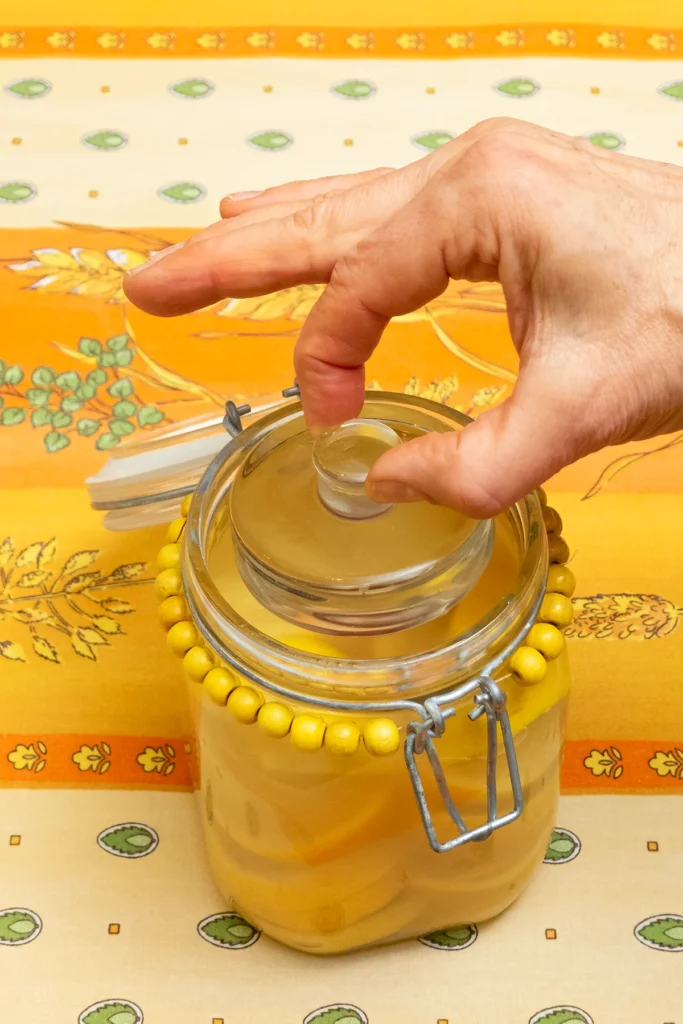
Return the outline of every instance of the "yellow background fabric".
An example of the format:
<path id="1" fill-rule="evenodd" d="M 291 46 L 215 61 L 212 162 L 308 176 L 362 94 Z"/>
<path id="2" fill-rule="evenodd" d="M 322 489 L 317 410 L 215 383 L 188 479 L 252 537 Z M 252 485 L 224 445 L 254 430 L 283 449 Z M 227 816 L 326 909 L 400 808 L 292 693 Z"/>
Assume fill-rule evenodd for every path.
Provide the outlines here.
<path id="1" fill-rule="evenodd" d="M 124 271 L 214 219 L 223 193 L 296 178 L 408 162 L 424 152 L 425 139 L 459 133 L 484 116 L 517 116 L 674 164 L 683 160 L 683 102 L 669 87 L 683 81 L 683 21 L 671 7 L 597 4 L 459 6 L 458 24 L 440 2 L 415 7 L 404 0 L 387 11 L 351 4 L 342 14 L 297 2 L 285 13 L 266 3 L 250 5 L 250 24 L 210 2 L 192 10 L 167 4 L 161 27 L 146 4 L 101 6 L 36 4 L 20 23 L 1 29 L 0 306 L 3 324 L 0 429 L 0 780 L 6 836 L 0 839 L 3 908 L 28 908 L 44 922 L 32 941 L 11 952 L 0 943 L 0 969 L 12 959 L 17 1019 L 75 1021 L 86 1007 L 117 995 L 142 1009 L 150 1022 L 299 1021 L 335 1001 L 352 1004 L 369 1023 L 451 1021 L 529 1021 L 546 1008 L 575 1005 L 582 1021 L 674 1021 L 681 1001 L 675 959 L 638 943 L 632 931 L 650 915 L 683 913 L 676 795 L 683 793 L 683 595 L 680 524 L 683 519 L 683 434 L 593 455 L 549 482 L 550 499 L 562 514 L 579 585 L 570 643 L 574 682 L 563 783 L 566 796 L 561 824 L 579 834 L 584 848 L 572 863 L 545 866 L 536 887 L 510 915 L 486 928 L 459 956 L 415 945 L 321 966 L 261 941 L 241 951 L 212 948 L 197 932 L 198 921 L 224 909 L 209 882 L 189 794 L 188 727 L 180 674 L 158 628 L 151 584 L 163 528 L 114 535 L 90 508 L 83 481 L 101 466 L 119 430 L 131 435 L 217 409 L 227 397 L 264 403 L 290 382 L 292 345 L 319 288 L 292 289 L 264 299 L 228 303 L 176 321 L 154 321 L 127 306 L 120 288 Z M 515 381 L 515 364 L 500 288 L 453 282 L 443 298 L 391 327 L 368 372 L 372 385 L 435 397 L 474 416 L 505 398 Z M 159 848 L 130 865 L 97 846 L 96 835 L 118 822 L 140 822 L 159 833 Z M 635 995 L 604 983 L 617 964 L 647 981 Z M 210 82 L 206 95 L 191 100 L 168 87 L 195 78 Z M 367 97 L 353 101 L 333 90 L 347 80 L 369 82 Z M 532 94 L 517 99 L 498 87 L 511 79 L 533 83 Z M 270 131 L 289 144 L 271 152 L 247 140 Z M 499 996 L 486 991 L 491 962 L 498 964 Z M 15 87 L 26 80 L 48 83 L 31 98 Z M 136 1009 L 116 1024 L 139 1024 Z"/>

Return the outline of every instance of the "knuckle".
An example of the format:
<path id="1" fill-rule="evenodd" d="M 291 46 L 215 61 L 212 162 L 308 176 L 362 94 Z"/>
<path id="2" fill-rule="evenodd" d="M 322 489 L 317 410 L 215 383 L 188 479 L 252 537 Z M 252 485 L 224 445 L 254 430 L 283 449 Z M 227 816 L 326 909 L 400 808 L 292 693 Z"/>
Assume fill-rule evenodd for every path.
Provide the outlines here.
<path id="1" fill-rule="evenodd" d="M 296 232 L 308 237 L 316 234 L 326 226 L 329 218 L 328 202 L 329 192 L 314 197 L 303 206 L 291 214 L 292 224 Z"/>
<path id="2" fill-rule="evenodd" d="M 505 160 L 520 150 L 520 137 L 515 128 L 515 123 L 513 119 L 503 118 L 494 118 L 479 125 L 480 130 L 471 147 L 471 154 L 483 164 L 499 166 L 501 160 Z"/>

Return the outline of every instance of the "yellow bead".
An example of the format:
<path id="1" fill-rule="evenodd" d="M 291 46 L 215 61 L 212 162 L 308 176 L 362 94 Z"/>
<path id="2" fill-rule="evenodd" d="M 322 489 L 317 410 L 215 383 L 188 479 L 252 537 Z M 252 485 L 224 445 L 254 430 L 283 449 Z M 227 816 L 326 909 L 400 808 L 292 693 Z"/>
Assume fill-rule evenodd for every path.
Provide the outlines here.
<path id="1" fill-rule="evenodd" d="M 526 644 L 541 653 L 546 660 L 554 660 L 561 654 L 565 646 L 565 640 L 563 634 L 553 625 L 549 623 L 536 623 L 530 631 L 526 639 Z"/>
<path id="2" fill-rule="evenodd" d="M 172 569 L 179 569 L 181 561 L 181 545 L 178 543 L 169 543 L 162 547 L 157 556 L 157 565 L 159 570 Z"/>
<path id="3" fill-rule="evenodd" d="M 155 591 L 158 598 L 162 601 L 170 596 L 182 594 L 182 577 L 180 571 L 175 568 L 169 568 L 161 571 L 156 578 L 155 583 Z"/>
<path id="4" fill-rule="evenodd" d="M 167 543 L 173 543 L 178 542 L 183 532 L 186 521 L 186 517 L 179 517 L 170 524 L 167 531 Z"/>
<path id="5" fill-rule="evenodd" d="M 393 753 L 400 747 L 400 736 L 398 728 L 392 720 L 384 718 L 371 720 L 363 729 L 363 737 L 366 748 L 370 754 L 380 756 Z"/>
<path id="6" fill-rule="evenodd" d="M 181 512 L 181 516 L 186 518 L 189 514 L 190 506 L 194 495 L 190 494 L 183 498 L 180 509 Z"/>
<path id="7" fill-rule="evenodd" d="M 176 623 L 189 618 L 189 609 L 183 596 L 177 595 L 168 597 L 160 604 L 158 611 L 158 615 L 161 623 L 167 630 Z"/>
<path id="8" fill-rule="evenodd" d="M 240 685 L 230 693 L 227 706 L 229 710 L 233 715 L 237 721 L 243 724 L 253 724 L 256 720 L 260 709 L 263 702 L 258 692 L 248 686 Z"/>
<path id="9" fill-rule="evenodd" d="M 201 684 L 207 674 L 214 666 L 214 662 L 213 658 L 208 650 L 201 646 L 193 646 L 186 653 L 183 660 L 183 665 L 186 675 L 192 680 Z"/>
<path id="10" fill-rule="evenodd" d="M 258 726 L 268 735 L 275 738 L 284 738 L 289 732 L 292 724 L 293 714 L 289 708 L 276 702 L 267 702 L 261 708 L 258 715 Z"/>
<path id="11" fill-rule="evenodd" d="M 560 536 L 554 533 L 548 534 L 549 556 L 550 563 L 565 563 L 569 557 L 569 548 L 565 540 Z"/>
<path id="12" fill-rule="evenodd" d="M 557 592 L 571 598 L 574 593 L 576 588 L 576 580 L 572 570 L 565 565 L 551 565 L 549 569 L 547 587 L 547 592 Z"/>
<path id="13" fill-rule="evenodd" d="M 546 529 L 549 533 L 561 534 L 563 526 L 561 517 L 555 509 L 548 506 L 543 508 L 543 517 Z"/>
<path id="14" fill-rule="evenodd" d="M 566 596 L 562 594 L 552 593 L 547 593 L 543 599 L 540 612 L 538 618 L 539 622 L 547 622 L 552 623 L 560 627 L 566 627 L 573 621 L 573 608 L 571 600 Z"/>
<path id="15" fill-rule="evenodd" d="M 205 676 L 203 682 L 204 690 L 212 701 L 218 705 L 224 706 L 228 701 L 230 694 L 238 688 L 238 680 L 235 674 L 231 671 L 223 667 L 214 667 Z"/>
<path id="16" fill-rule="evenodd" d="M 194 624 L 190 621 L 181 621 L 174 624 L 170 629 L 167 635 L 167 642 L 169 647 L 174 654 L 180 657 L 184 657 L 187 652 L 199 642 L 199 634 Z"/>
<path id="17" fill-rule="evenodd" d="M 357 752 L 360 742 L 360 730 L 354 722 L 336 722 L 326 728 L 324 746 L 331 753 L 338 756 L 350 756 Z"/>
<path id="18" fill-rule="evenodd" d="M 302 714 L 295 717 L 291 727 L 291 742 L 297 749 L 307 752 L 314 752 L 320 750 L 323 744 L 325 733 L 325 724 L 321 718 L 313 715 Z"/>
<path id="19" fill-rule="evenodd" d="M 538 683 L 546 676 L 547 664 L 543 655 L 531 647 L 523 646 L 515 651 L 511 657 L 509 665 L 511 670 L 522 685 L 533 685 Z"/>
<path id="20" fill-rule="evenodd" d="M 542 508 L 545 508 L 547 505 L 547 496 L 545 491 L 541 486 L 537 490 L 537 496 Z"/>

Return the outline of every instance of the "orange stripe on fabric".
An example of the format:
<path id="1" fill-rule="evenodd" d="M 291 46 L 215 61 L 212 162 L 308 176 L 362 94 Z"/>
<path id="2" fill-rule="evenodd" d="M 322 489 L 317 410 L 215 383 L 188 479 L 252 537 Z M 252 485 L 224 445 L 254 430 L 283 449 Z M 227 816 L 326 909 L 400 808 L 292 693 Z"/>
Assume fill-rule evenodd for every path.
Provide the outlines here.
<path id="1" fill-rule="evenodd" d="M 139 737 L 90 735 L 0 735 L 0 786 L 21 786 L 179 789 L 189 790 L 197 783 L 198 774 L 193 745 L 189 739 L 152 736 Z M 676 740 L 627 741 L 596 739 L 568 741 L 562 771 L 562 790 L 566 793 L 683 793 L 683 741 L 682 737 Z"/>
<path id="2" fill-rule="evenodd" d="M 180 738 L 85 735 L 36 735 L 0 736 L 0 786 L 33 786 L 84 787 L 178 789 L 191 790 L 194 775 L 192 746 L 190 741 Z"/>
<path id="3" fill-rule="evenodd" d="M 114 23 L 100 27 L 60 25 L 0 28 L 0 58 L 48 56 L 53 57 L 159 58 L 200 57 L 214 58 L 237 57 L 391 58 L 430 59 L 468 57 L 533 56 L 569 56 L 615 59 L 680 59 L 683 55 L 683 27 L 627 27 L 607 23 L 575 26 L 552 22 L 533 24 L 500 23 L 496 25 L 468 26 L 369 28 L 362 25 L 330 28 L 313 24 L 294 27 L 245 26 L 240 28 L 219 26 L 126 28 L 125 21 L 120 25 Z"/>
<path id="4" fill-rule="evenodd" d="M 644 792 L 683 793 L 683 735 L 676 740 L 621 741 L 612 739 L 573 740 L 567 742 L 562 773 L 562 788 L 565 793 L 580 792 L 601 794 L 610 793 Z"/>

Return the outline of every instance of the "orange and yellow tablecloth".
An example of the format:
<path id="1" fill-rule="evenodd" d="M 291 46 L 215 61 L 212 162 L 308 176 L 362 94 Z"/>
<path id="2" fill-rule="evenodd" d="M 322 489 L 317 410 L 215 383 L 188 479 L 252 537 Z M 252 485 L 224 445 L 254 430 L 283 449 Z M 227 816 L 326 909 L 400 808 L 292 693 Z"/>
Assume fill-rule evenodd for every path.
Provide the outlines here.
<path id="1" fill-rule="evenodd" d="M 548 487 L 564 519 L 579 587 L 571 644 L 574 681 L 564 776 L 563 826 L 580 837 L 582 855 L 545 866 L 538 884 L 510 914 L 445 952 L 423 945 L 320 964 L 251 938 L 244 950 L 213 947 L 199 923 L 224 910 L 210 883 L 191 805 L 186 716 L 180 678 L 157 630 L 151 583 L 162 530 L 109 534 L 89 505 L 83 483 L 123 438 L 219 408 L 227 396 L 258 403 L 291 382 L 292 345 L 319 288 L 292 288 L 267 298 L 234 301 L 173 321 L 155 321 L 127 305 L 121 286 L 124 271 L 215 219 L 222 194 L 288 180 L 411 161 L 486 117 L 515 116 L 592 138 L 596 145 L 679 164 L 683 161 L 683 18 L 654 4 L 648 12 L 529 4 L 528 17 L 502 0 L 486 9 L 413 8 L 404 0 L 387 10 L 273 10 L 264 0 L 239 17 L 206 0 L 190 13 L 170 4 L 160 24 L 150 4 L 52 9 L 46 0 L 0 27 L 0 780 L 0 977 L 13 1020 L 95 1024 L 246 1022 L 253 1024 L 440 1022 L 681 1024 L 683 960 L 664 953 L 683 951 L 683 802 L 683 541 L 683 434 L 596 454 L 560 474 Z M 441 300 L 392 324 L 368 371 L 373 385 L 433 397 L 474 415 L 503 400 L 515 384 L 515 362 L 499 287 L 453 282 Z M 114 856 L 96 837 L 126 821 L 142 826 L 143 857 Z M 660 927 L 674 935 L 663 945 L 645 941 Z M 622 970 L 624 986 L 609 983 Z"/>

